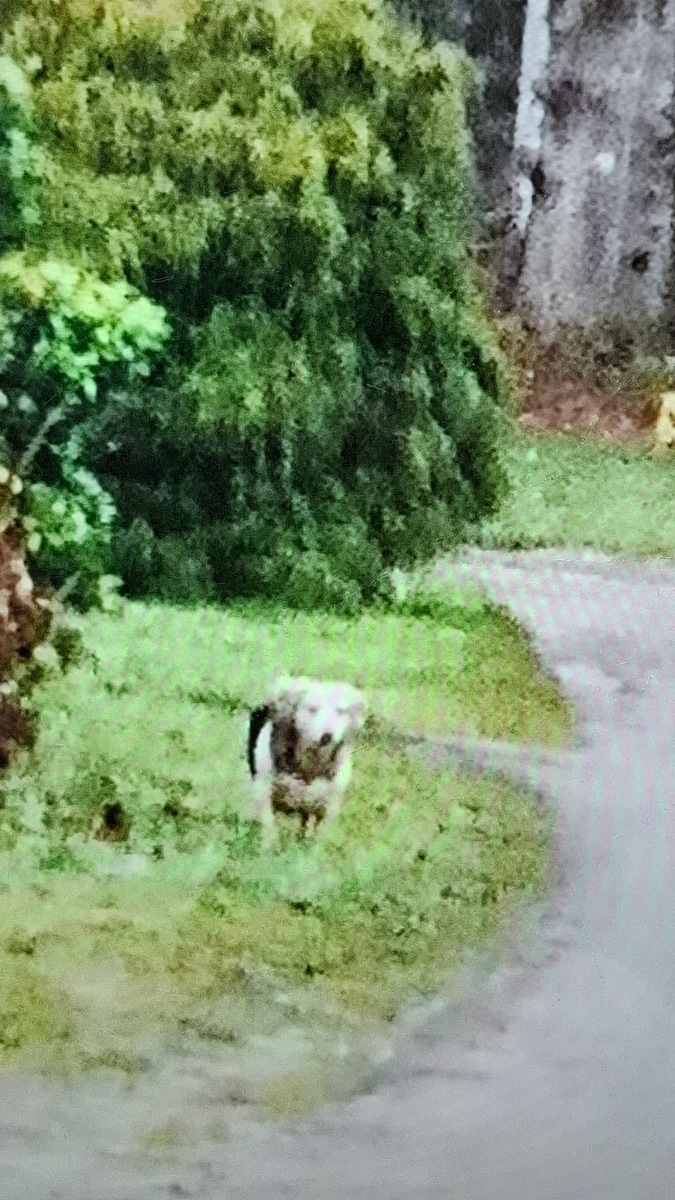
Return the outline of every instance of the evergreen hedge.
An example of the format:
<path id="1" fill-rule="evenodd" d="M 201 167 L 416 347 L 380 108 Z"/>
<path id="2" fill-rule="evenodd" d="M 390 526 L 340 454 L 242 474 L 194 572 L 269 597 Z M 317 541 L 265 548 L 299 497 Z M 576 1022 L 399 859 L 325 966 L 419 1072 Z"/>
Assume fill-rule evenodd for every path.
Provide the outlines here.
<path id="1" fill-rule="evenodd" d="M 129 592 L 183 600 L 242 595 L 279 595 L 294 603 L 352 608 L 379 593 L 385 567 L 406 565 L 454 543 L 504 496 L 505 480 L 498 454 L 506 376 L 477 291 L 467 255 L 470 149 L 464 112 L 474 78 L 466 58 L 447 46 L 427 47 L 378 0 L 204 0 L 141 5 L 124 0 L 13 0 L 1 22 L 0 50 L 28 79 L 31 114 L 42 154 L 37 219 L 24 231 L 24 251 L 38 261 L 54 255 L 112 285 L 123 278 L 167 312 L 173 337 L 150 377 L 108 382 L 76 422 L 81 460 L 114 498 L 120 517 L 109 566 L 123 576 Z"/>

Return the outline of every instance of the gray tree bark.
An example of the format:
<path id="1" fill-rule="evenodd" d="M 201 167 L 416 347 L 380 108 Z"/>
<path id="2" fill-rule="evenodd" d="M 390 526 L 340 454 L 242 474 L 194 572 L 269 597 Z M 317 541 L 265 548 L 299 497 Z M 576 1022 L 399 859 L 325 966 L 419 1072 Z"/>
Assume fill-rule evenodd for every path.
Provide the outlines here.
<path id="1" fill-rule="evenodd" d="M 645 325 L 666 318 L 672 281 L 673 182 L 675 177 L 675 0 L 528 0 L 523 47 L 514 151 L 513 216 L 522 255 L 515 295 L 518 306 L 541 332 L 550 333 L 564 325 L 586 327 L 597 320 Z"/>

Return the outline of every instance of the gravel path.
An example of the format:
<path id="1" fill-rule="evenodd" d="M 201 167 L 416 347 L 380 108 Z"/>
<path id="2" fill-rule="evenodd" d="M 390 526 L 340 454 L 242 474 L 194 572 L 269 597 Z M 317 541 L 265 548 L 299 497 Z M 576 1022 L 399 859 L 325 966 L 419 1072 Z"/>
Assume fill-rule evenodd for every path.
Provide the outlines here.
<path id="1" fill-rule="evenodd" d="M 114 1130 L 140 1113 L 142 1095 L 110 1091 L 82 1124 L 82 1091 L 61 1089 L 59 1103 L 45 1089 L 5 1080 L 0 1088 L 0 1192 L 10 1200 L 256 1200 L 522 1200 L 672 1200 L 675 1161 L 675 803 L 675 565 L 617 562 L 599 557 L 544 552 L 512 555 L 475 553 L 437 570 L 477 580 L 531 630 L 542 658 L 577 704 L 580 744 L 574 751 L 533 753 L 524 748 L 464 743 L 454 750 L 468 762 L 500 769 L 535 788 L 556 810 L 560 882 L 550 909 L 504 965 L 459 1001 L 443 1006 L 412 1034 L 370 1093 L 304 1122 L 271 1125 L 241 1124 L 224 1141 L 188 1146 L 174 1162 L 115 1154 Z"/>

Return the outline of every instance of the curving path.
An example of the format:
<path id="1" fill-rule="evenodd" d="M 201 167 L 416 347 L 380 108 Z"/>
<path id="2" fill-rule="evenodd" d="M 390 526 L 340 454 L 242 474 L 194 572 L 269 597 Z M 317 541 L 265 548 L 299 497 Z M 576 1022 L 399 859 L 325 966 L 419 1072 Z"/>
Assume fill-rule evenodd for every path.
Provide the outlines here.
<path id="1" fill-rule="evenodd" d="M 189 1200 L 511 1200 L 673 1200 L 675 1183 L 675 565 L 655 562 L 640 564 L 546 552 L 515 555 L 473 554 L 437 570 L 475 579 L 531 629 L 542 658 L 576 702 L 579 721 L 579 747 L 570 753 L 534 753 L 521 748 L 462 744 L 454 748 L 468 762 L 495 767 L 529 784 L 556 806 L 561 881 L 550 912 L 524 939 L 515 957 L 459 1002 L 446 1005 L 409 1037 L 401 1054 L 370 1093 L 300 1124 L 243 1126 L 219 1147 L 193 1154 L 168 1169 L 145 1162 L 119 1164 L 68 1136 L 67 1116 L 10 1113 L 11 1097 L 0 1093 L 0 1175 L 7 1200 Z M 47 1141 L 37 1133 L 41 1120 L 53 1122 L 47 1184 L 44 1170 Z"/>

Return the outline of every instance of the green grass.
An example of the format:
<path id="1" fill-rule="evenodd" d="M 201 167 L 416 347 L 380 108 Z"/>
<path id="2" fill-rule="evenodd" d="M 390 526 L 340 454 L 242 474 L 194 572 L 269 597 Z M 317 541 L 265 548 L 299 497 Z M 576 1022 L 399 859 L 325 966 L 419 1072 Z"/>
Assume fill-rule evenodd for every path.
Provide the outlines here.
<path id="1" fill-rule="evenodd" d="M 604 553 L 639 555 L 675 555 L 675 455 L 658 460 L 636 447 L 605 444 L 589 439 L 574 439 L 564 435 L 517 436 L 507 450 L 506 462 L 512 484 L 512 493 L 495 520 L 484 523 L 479 543 L 487 548 L 524 549 L 540 547 L 593 548 Z"/>
<path id="2" fill-rule="evenodd" d="M 61 1069 L 104 1065 L 132 1069 L 179 1030 L 191 1029 L 222 1046 L 241 1046 L 250 1033 L 267 1033 L 281 1022 L 285 988 L 305 997 L 334 1028 L 350 1012 L 387 1020 L 403 1002 L 436 989 L 467 952 L 491 938 L 518 900 L 541 889 L 545 874 L 547 824 L 533 801 L 496 778 L 465 778 L 450 768 L 431 772 L 388 740 L 387 721 L 405 729 L 446 735 L 462 727 L 477 734 L 562 744 L 571 737 L 572 714 L 549 680 L 541 676 L 514 622 L 479 598 L 410 600 L 405 610 L 353 619 L 126 604 L 122 616 L 90 615 L 84 623 L 85 641 L 96 655 L 42 686 L 39 696 L 40 736 L 34 754 L 3 779 L 0 815 L 0 1061 Z M 375 715 L 357 749 L 354 781 L 341 819 L 327 836 L 301 843 L 291 819 L 282 824 L 278 851 L 262 851 L 258 831 L 247 819 L 249 796 L 244 750 L 246 707 L 260 698 L 269 676 L 281 669 L 347 679 L 367 689 Z"/>

